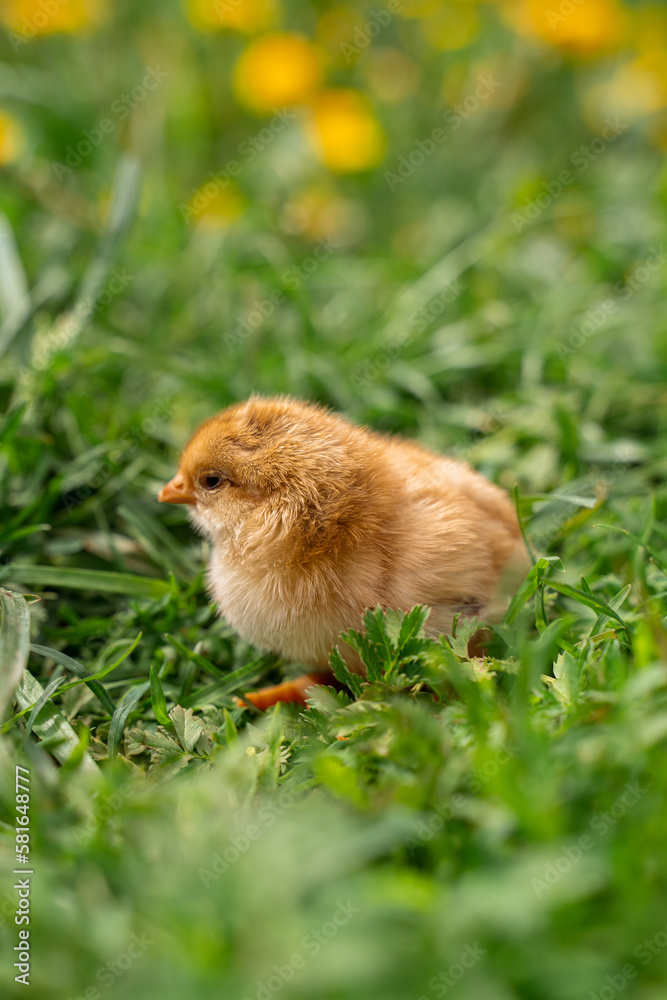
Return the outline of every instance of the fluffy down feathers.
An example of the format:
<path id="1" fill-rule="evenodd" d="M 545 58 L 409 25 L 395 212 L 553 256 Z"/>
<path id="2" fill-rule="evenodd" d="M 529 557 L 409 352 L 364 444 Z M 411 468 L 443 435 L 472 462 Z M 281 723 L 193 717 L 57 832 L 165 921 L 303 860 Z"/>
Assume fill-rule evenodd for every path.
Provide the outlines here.
<path id="1" fill-rule="evenodd" d="M 360 626 L 364 609 L 379 606 L 408 610 L 417 603 L 433 608 L 426 627 L 432 635 L 448 632 L 455 614 L 492 619 L 502 608 L 504 598 L 528 564 L 513 506 L 504 492 L 463 463 L 435 454 L 413 442 L 374 433 L 318 406 L 289 399 L 253 397 L 218 414 L 199 427 L 183 452 L 179 472 L 160 494 L 160 499 L 188 504 L 194 524 L 213 543 L 207 583 L 222 615 L 242 636 L 257 646 L 318 667 L 327 666 L 330 648 L 343 629 Z M 361 666 L 348 651 L 350 667 Z"/>

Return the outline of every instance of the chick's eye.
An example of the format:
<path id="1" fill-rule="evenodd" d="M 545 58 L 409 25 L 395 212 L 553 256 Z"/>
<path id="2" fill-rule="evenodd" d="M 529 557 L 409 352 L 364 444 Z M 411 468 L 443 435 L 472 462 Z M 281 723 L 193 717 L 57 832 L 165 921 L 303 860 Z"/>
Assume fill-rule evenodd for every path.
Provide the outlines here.
<path id="1" fill-rule="evenodd" d="M 200 478 L 200 484 L 205 490 L 212 491 L 216 489 L 225 481 L 225 477 L 218 473 L 211 472 L 203 474 Z"/>

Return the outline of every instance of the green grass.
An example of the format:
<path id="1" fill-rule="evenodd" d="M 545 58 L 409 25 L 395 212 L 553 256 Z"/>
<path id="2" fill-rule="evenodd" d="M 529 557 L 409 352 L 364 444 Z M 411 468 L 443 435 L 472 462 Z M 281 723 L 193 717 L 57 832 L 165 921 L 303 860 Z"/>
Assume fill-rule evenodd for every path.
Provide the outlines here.
<path id="1" fill-rule="evenodd" d="M 119 6 L 104 34 L 37 39 L 15 54 L 2 38 L 3 55 L 23 76 L 1 101 L 27 127 L 27 150 L 0 193 L 6 223 L 0 243 L 0 711 L 1 995 L 27 995 L 14 980 L 15 763 L 30 768 L 32 996 L 51 998 L 370 1000 L 564 1000 L 662 1000 L 667 973 L 667 762 L 667 529 L 667 331 L 664 320 L 665 171 L 652 119 L 635 119 L 528 227 L 512 221 L 598 132 L 587 97 L 625 54 L 577 62 L 514 37 L 483 4 L 480 34 L 463 53 L 432 50 L 412 20 L 391 25 L 379 44 L 396 46 L 421 68 L 416 92 L 398 105 L 376 106 L 389 143 L 384 165 L 359 175 L 333 176 L 308 154 L 298 126 L 287 128 L 238 179 L 248 207 L 235 225 L 221 229 L 186 224 L 177 208 L 264 123 L 233 104 L 229 81 L 241 38 L 196 33 L 174 4 Z M 535 566 L 498 626 L 486 660 L 467 658 L 465 624 L 436 643 L 420 633 L 423 615 L 368 614 L 365 633 L 349 636 L 369 667 L 366 682 L 350 676 L 333 657 L 342 690 L 321 692 L 306 711 L 285 705 L 263 716 L 237 705 L 235 695 L 301 669 L 250 648 L 214 613 L 203 584 L 206 549 L 192 534 L 182 509 L 157 505 L 156 491 L 175 471 L 179 449 L 200 419 L 253 391 L 287 392 L 326 403 L 382 430 L 404 434 L 468 461 L 515 494 Z M 502 81 L 501 101 L 482 106 L 418 172 L 391 191 L 383 175 L 442 119 L 442 74 L 460 75 L 465 95 L 490 59 Z M 60 184 L 49 166 L 148 65 L 163 61 L 171 75 L 134 117 Z M 294 228 L 304 194 L 336 202 L 321 233 Z M 316 7 L 303 4 L 289 14 L 289 27 L 313 37 Z M 330 71 L 338 85 L 366 87 L 362 62 Z M 278 289 L 283 299 L 257 327 L 238 327 Z M 338 244 L 310 273 L 298 271 L 328 235 Z"/>

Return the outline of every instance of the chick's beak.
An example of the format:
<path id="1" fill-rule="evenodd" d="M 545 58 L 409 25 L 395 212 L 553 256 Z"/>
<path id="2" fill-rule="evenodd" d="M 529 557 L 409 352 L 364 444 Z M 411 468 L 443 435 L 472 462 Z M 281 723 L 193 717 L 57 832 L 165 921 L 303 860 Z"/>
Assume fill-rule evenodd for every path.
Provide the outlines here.
<path id="1" fill-rule="evenodd" d="M 158 495 L 158 500 L 162 502 L 178 504 L 196 504 L 196 498 L 193 492 L 187 489 L 184 478 L 179 471 L 175 477 L 162 488 Z"/>

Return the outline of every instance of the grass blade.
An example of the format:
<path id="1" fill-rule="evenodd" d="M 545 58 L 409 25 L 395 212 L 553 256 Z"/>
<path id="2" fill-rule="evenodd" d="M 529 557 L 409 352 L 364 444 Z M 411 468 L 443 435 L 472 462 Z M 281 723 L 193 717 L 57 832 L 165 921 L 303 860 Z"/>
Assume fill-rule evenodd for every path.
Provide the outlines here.
<path id="1" fill-rule="evenodd" d="M 4 546 L 10 543 L 21 539 L 37 532 L 50 530 L 52 526 L 46 522 L 41 524 L 35 524 L 11 530 L 1 536 L 0 540 Z"/>
<path id="2" fill-rule="evenodd" d="M 197 665 L 204 671 L 210 675 L 224 680 L 228 675 L 206 658 L 190 649 L 178 640 L 170 635 L 165 633 L 165 637 L 169 643 L 189 660 Z"/>
<path id="3" fill-rule="evenodd" d="M 549 565 L 549 561 L 544 558 L 540 558 L 536 562 L 514 595 L 504 616 L 503 622 L 509 624 L 513 623 L 524 606 L 536 592 L 541 582 L 542 575 Z"/>
<path id="4" fill-rule="evenodd" d="M 531 560 L 535 563 L 538 558 L 536 553 L 532 546 L 525 529 L 520 509 L 520 500 L 518 483 L 513 485 L 512 492 L 512 496 L 515 508 L 516 515 L 520 530 L 525 546 Z"/>
<path id="5" fill-rule="evenodd" d="M 607 531 L 628 537 L 640 547 L 644 549 L 654 563 L 662 570 L 667 572 L 667 565 L 656 553 L 654 549 L 647 544 L 645 540 L 634 534 L 624 529 L 617 526 L 604 524 L 598 524 L 594 526 Z"/>
<path id="6" fill-rule="evenodd" d="M 537 493 L 523 494 L 521 498 L 523 501 L 531 503 L 539 501 L 561 501 L 575 506 L 579 506 L 592 509 L 597 505 L 598 501 L 594 498 L 586 497 L 574 494 L 552 492 L 554 493 Z"/>
<path id="7" fill-rule="evenodd" d="M 127 720 L 132 710 L 144 695 L 149 686 L 150 681 L 145 681 L 130 689 L 118 703 L 111 722 L 108 738 L 108 754 L 109 760 L 115 760 Z"/>
<path id="8" fill-rule="evenodd" d="M 44 705 L 50 698 L 57 688 L 62 684 L 65 679 L 61 674 L 52 679 L 45 689 L 43 693 L 37 701 L 31 711 L 26 726 L 26 735 L 32 731 L 34 723 Z"/>
<path id="9" fill-rule="evenodd" d="M 84 665 L 78 661 L 57 650 L 37 644 L 31 644 L 30 650 L 38 654 L 52 659 L 81 677 L 81 681 L 69 684 L 62 690 L 67 690 L 79 683 L 85 683 L 96 696 L 109 715 L 113 716 L 115 709 L 115 704 L 106 690 Z"/>
<path id="10" fill-rule="evenodd" d="M 0 307 L 5 318 L 21 313 L 25 308 L 29 300 L 29 286 L 28 281 L 9 220 L 4 213 L 0 213 Z"/>
<path id="11" fill-rule="evenodd" d="M 106 281 L 118 246 L 129 229 L 133 220 L 140 192 L 141 169 L 138 159 L 131 155 L 126 155 L 120 161 L 114 180 L 111 203 L 106 227 L 93 258 L 84 275 L 72 311 L 65 316 L 68 327 L 69 344 L 76 339 L 90 318 Z"/>
<path id="12" fill-rule="evenodd" d="M 103 677 L 110 673 L 125 661 L 131 654 L 134 651 L 142 637 L 143 632 L 139 632 L 136 638 L 131 643 L 129 647 L 111 664 L 95 675 L 97 677 Z"/>
<path id="13" fill-rule="evenodd" d="M 12 443 L 21 424 L 28 404 L 24 402 L 15 406 L 6 413 L 0 431 L 0 444 L 6 446 Z"/>
<path id="14" fill-rule="evenodd" d="M 181 703 L 184 708 L 201 705 L 214 695 L 218 697 L 230 694 L 246 683 L 252 675 L 259 675 L 265 668 L 265 662 L 261 659 L 257 659 L 224 676 L 221 680 L 215 682 L 190 694 L 187 698 L 182 698 Z"/>
<path id="15" fill-rule="evenodd" d="M 46 701 L 33 724 L 33 732 L 39 735 L 47 750 L 61 763 L 67 762 L 75 751 L 79 752 L 79 739 L 68 721 L 52 702 Z M 20 708 L 24 710 L 37 705 L 44 694 L 44 688 L 26 669 L 16 691 L 16 699 Z M 86 752 L 81 758 L 81 767 L 84 772 L 97 773 L 98 767 Z"/>
<path id="16" fill-rule="evenodd" d="M 4 711 L 22 677 L 29 656 L 30 620 L 28 605 L 23 596 L 12 591 L 0 589 L 0 606 L 2 610 L 2 624 L 0 630 L 0 714 Z"/>
<path id="17" fill-rule="evenodd" d="M 590 594 L 566 584 L 548 580 L 545 584 L 560 593 L 586 606 L 595 611 L 599 614 L 615 620 L 629 633 L 628 627 L 616 611 L 600 598 L 595 595 Z"/>
<path id="18" fill-rule="evenodd" d="M 116 593 L 139 597 L 160 598 L 169 592 L 169 584 L 163 580 L 122 573 L 65 567 L 12 564 L 11 569 L 11 579 L 17 582 L 36 586 L 81 589 L 103 593 Z"/>
<path id="19" fill-rule="evenodd" d="M 159 676 L 154 666 L 151 664 L 150 673 L 150 683 L 151 701 L 154 713 L 157 720 L 162 726 L 170 726 L 172 722 L 167 712 L 166 701 Z"/>

